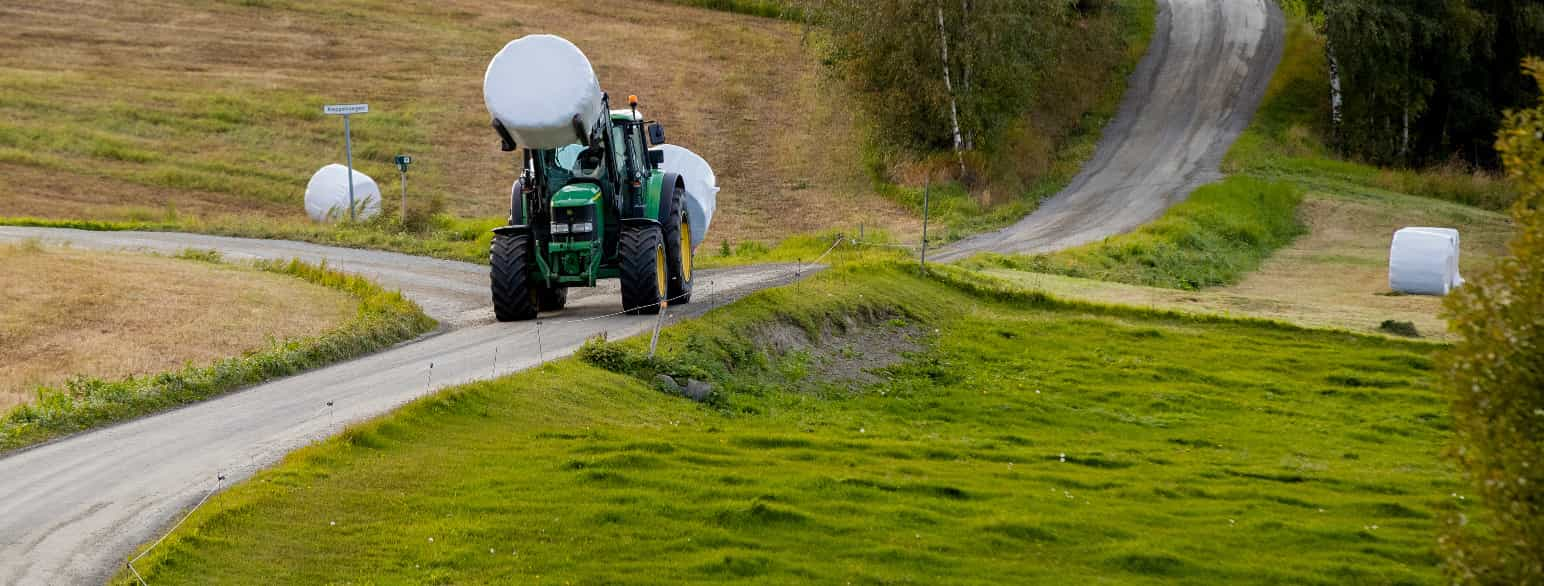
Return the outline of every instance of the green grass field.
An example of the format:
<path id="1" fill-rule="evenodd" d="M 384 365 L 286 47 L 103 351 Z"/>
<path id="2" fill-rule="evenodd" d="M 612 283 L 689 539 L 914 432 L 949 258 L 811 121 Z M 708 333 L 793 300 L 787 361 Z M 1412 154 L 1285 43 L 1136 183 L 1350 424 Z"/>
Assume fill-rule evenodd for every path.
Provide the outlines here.
<path id="1" fill-rule="evenodd" d="M 138 565 L 152 583 L 659 583 L 663 582 L 846 583 L 1433 583 L 1440 579 L 1434 549 L 1439 516 L 1466 505 L 1453 471 L 1438 455 L 1449 434 L 1445 403 L 1429 385 L 1432 346 L 1281 326 L 1058 302 L 948 268 L 926 280 L 900 264 L 844 263 L 800 284 L 759 294 L 665 331 L 661 359 L 645 360 L 639 340 L 593 346 L 586 354 L 626 375 L 572 358 L 499 380 L 451 389 L 304 450 L 215 498 Z M 871 347 L 846 344 L 866 334 L 913 348 L 877 382 L 844 384 L 822 375 L 838 363 L 864 365 Z M 648 381 L 658 371 L 710 378 L 718 390 L 708 405 L 666 395 Z M 800 332 L 823 341 L 819 348 L 799 346 Z"/>
<path id="2" fill-rule="evenodd" d="M 1295 185 L 1236 176 L 1197 189 L 1187 200 L 1173 207 L 1160 218 L 1132 232 L 1071 249 L 1043 255 L 983 255 L 972 262 L 978 266 L 993 266 L 1142 285 L 1191 290 L 1233 283 L 1258 268 L 1269 255 L 1305 231 L 1295 215 L 1303 194 Z"/>

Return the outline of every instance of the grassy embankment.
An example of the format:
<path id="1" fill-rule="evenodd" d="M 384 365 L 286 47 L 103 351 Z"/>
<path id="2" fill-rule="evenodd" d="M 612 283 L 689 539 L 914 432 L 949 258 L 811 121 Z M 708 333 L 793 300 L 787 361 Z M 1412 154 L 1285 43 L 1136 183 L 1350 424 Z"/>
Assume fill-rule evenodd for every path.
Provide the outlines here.
<path id="1" fill-rule="evenodd" d="M 1438 457 L 1449 426 L 1443 403 L 1430 384 L 1430 346 L 1283 326 L 1061 302 L 951 267 L 920 279 L 908 265 L 845 262 L 799 284 L 762 293 L 664 331 L 660 360 L 645 360 L 642 339 L 589 347 L 583 354 L 626 375 L 571 358 L 503 379 L 450 389 L 300 452 L 213 499 L 138 566 L 157 584 L 402 580 L 406 582 L 945 582 L 1161 582 L 1432 583 L 1439 579 L 1434 548 L 1438 514 L 1466 506 L 1452 470 Z M 662 394 L 650 375 L 658 371 L 712 379 L 717 393 L 705 406 Z M 883 376 L 853 381 L 828 374 L 865 368 Z M 888 339 L 889 351 L 855 340 Z"/>
<path id="2" fill-rule="evenodd" d="M 1304 232 L 1295 215 L 1302 193 L 1291 184 L 1267 182 L 1247 177 L 1233 177 L 1200 188 L 1158 219 L 1135 231 L 1057 253 L 1042 255 L 980 255 L 967 264 L 979 267 L 999 267 L 1157 287 L 1191 290 L 1230 284 L 1259 267 L 1266 257 Z"/>
<path id="3" fill-rule="evenodd" d="M 668 4 L 613 1 L 566 4 L 477 0 L 447 6 L 404 3 L 285 2 L 175 3 L 146 6 L 94 0 L 85 4 L 12 3 L 0 8 L 11 34 L 0 40 L 0 173 L 9 179 L 0 187 L 0 221 L 61 224 L 99 229 L 148 228 L 308 240 L 476 261 L 486 259 L 488 232 L 505 214 L 517 158 L 498 151 L 479 89 L 487 59 L 508 40 L 528 33 L 557 32 L 582 46 L 613 96 L 640 95 L 645 112 L 665 123 L 670 141 L 692 148 L 714 163 L 722 190 L 710 242 L 760 240 L 861 222 L 902 232 L 913 231 L 917 220 L 901 207 L 871 192 L 861 169 L 857 126 L 840 95 L 831 93 L 814 56 L 804 52 L 799 24 Z M 305 222 L 300 203 L 307 178 L 322 164 L 341 161 L 341 122 L 320 112 L 323 103 L 370 102 L 372 113 L 354 118 L 354 162 L 386 191 L 387 220 L 334 229 Z M 414 154 L 407 226 L 395 220 L 397 173 L 389 162 L 396 153 Z M 81 13 L 95 16 L 92 27 L 78 26 Z M 254 33 L 251 21 L 269 25 Z"/>
<path id="4" fill-rule="evenodd" d="M 357 307 L 351 316 L 335 326 L 313 335 L 271 338 L 236 355 L 207 362 L 186 361 L 181 368 L 160 373 L 124 377 L 79 375 L 62 384 L 38 387 L 35 400 L 10 409 L 0 416 L 0 451 L 22 447 L 103 424 L 120 421 L 210 398 L 235 389 L 365 354 L 411 338 L 434 328 L 435 322 L 399 293 L 385 290 L 363 278 L 295 260 L 287 262 L 271 261 L 251 263 L 258 270 L 285 276 L 345 293 Z M 222 262 L 217 252 L 189 250 L 178 256 L 186 261 Z M 166 303 L 175 294 L 162 287 L 150 286 L 151 302 Z M 131 341 L 135 332 L 123 332 L 117 342 Z M 209 331 L 217 324 L 199 323 L 200 330 Z M 284 299 L 288 304 L 302 301 L 293 296 Z M 85 312 L 104 308 L 99 302 Z M 284 305 L 284 311 L 306 311 Z M 237 334 L 250 337 L 253 333 L 250 329 Z M 154 332 L 140 332 L 146 336 L 155 336 Z"/>
<path id="5" fill-rule="evenodd" d="M 318 335 L 343 323 L 356 312 L 357 301 L 345 293 L 285 276 L 234 265 L 193 262 L 145 254 L 113 253 L 49 245 L 31 239 L 14 244 L 0 244 L 0 413 L 34 398 L 37 386 L 61 386 L 72 376 L 111 378 L 158 373 L 177 368 L 188 362 L 203 363 L 261 348 L 270 340 Z"/>

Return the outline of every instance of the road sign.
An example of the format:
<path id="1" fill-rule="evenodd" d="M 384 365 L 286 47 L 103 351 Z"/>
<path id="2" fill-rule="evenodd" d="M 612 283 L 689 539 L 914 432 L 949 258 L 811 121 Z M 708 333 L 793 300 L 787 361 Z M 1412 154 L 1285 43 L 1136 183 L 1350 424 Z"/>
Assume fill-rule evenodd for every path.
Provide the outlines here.
<path id="1" fill-rule="evenodd" d="M 401 205 L 401 220 L 405 226 L 407 219 L 407 215 L 406 211 L 407 205 L 407 174 L 408 168 L 412 161 L 411 156 L 403 154 L 395 155 L 394 161 L 401 173 L 402 202 Z"/>
<path id="2" fill-rule="evenodd" d="M 324 114 L 331 115 L 341 115 L 343 118 L 345 134 L 345 146 L 349 178 L 348 184 L 349 190 L 349 218 L 352 222 L 355 218 L 354 180 L 353 175 L 350 120 L 350 115 L 368 113 L 369 109 L 368 104 L 340 104 L 336 105 L 324 105 Z"/>
<path id="3" fill-rule="evenodd" d="M 324 114 L 331 115 L 342 115 L 361 114 L 369 112 L 368 104 L 341 104 L 337 105 L 324 105 Z"/>

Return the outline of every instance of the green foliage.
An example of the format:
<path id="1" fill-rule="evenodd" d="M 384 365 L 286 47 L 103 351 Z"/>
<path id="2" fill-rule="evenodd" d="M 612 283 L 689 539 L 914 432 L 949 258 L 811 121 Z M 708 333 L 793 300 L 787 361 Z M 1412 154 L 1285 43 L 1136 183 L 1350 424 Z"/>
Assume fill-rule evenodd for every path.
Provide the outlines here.
<path id="1" fill-rule="evenodd" d="M 661 396 L 649 381 L 566 360 L 501 379 L 449 389 L 305 450 L 216 496 L 137 566 L 151 583 L 260 582 L 562 583 L 1132 583 L 1430 583 L 1440 579 L 1431 546 L 1439 515 L 1463 508 L 1454 473 L 1437 456 L 1448 425 L 1441 398 L 1430 386 L 1430 346 L 1293 328 L 1061 305 L 970 294 L 897 264 L 872 263 L 836 268 L 793 286 L 764 292 L 662 332 L 662 357 L 711 364 L 727 403 L 707 406 Z M 852 327 L 889 328 L 897 321 L 937 330 L 920 353 L 884 370 L 884 381 L 844 393 L 816 393 L 782 380 L 784 360 L 758 333 L 768 327 L 839 328 L 851 318 Z M 644 339 L 609 343 L 637 353 Z"/>
<path id="2" fill-rule="evenodd" d="M 971 261 L 978 266 L 987 265 L 1168 288 L 1192 289 L 1231 284 L 1260 265 L 1266 257 L 1304 232 L 1295 215 L 1302 191 L 1294 185 L 1238 175 L 1198 189 L 1185 201 L 1171 208 L 1162 217 L 1130 233 L 1114 236 L 1098 242 L 1050 254 L 1027 256 L 985 255 Z"/>
<path id="3" fill-rule="evenodd" d="M 1442 538 L 1449 574 L 1457 581 L 1480 584 L 1544 584 L 1544 319 L 1544 171 L 1544 102 L 1533 108 L 1509 113 L 1496 144 L 1509 175 L 1520 184 L 1520 195 L 1512 210 L 1518 231 L 1509 246 L 1512 255 L 1457 290 L 1447 301 L 1451 325 L 1461 339 L 1442 359 L 1442 376 L 1452 397 L 1456 436 L 1452 452 L 1487 510 L 1475 520 L 1460 517 Z M 1532 76 L 1544 89 L 1544 61 L 1532 60 L 1527 67 Z"/>
<path id="4" fill-rule="evenodd" d="M 1032 148 L 1030 165 L 1041 166 L 1051 150 L 1045 143 L 1064 139 L 1106 93 L 1106 84 L 1123 90 L 1124 77 L 1141 53 L 1127 51 L 1132 46 L 1144 48 L 1151 29 L 1152 2 L 1074 3 L 1044 0 L 977 0 L 957 3 L 829 0 L 818 2 L 817 19 L 833 32 L 825 59 L 841 77 L 851 83 L 873 122 L 873 133 L 883 149 L 925 154 L 951 151 L 955 146 L 954 123 L 957 118 L 962 148 L 979 152 L 975 166 L 1002 150 Z M 999 161 L 1000 174 L 1012 171 L 1009 161 Z M 1040 114 L 1039 119 L 1025 119 L 1028 114 Z"/>
<path id="5" fill-rule="evenodd" d="M 1335 193 L 1371 188 L 1445 200 L 1495 211 L 1505 211 L 1516 196 L 1514 186 L 1488 171 L 1472 168 L 1461 162 L 1450 162 L 1423 169 L 1382 168 L 1341 159 L 1331 145 L 1329 77 L 1325 51 L 1325 39 L 1305 17 L 1291 17 L 1288 22 L 1283 59 L 1278 66 L 1261 105 L 1249 127 L 1230 150 L 1223 164 L 1224 171 L 1293 182 L 1320 191 Z"/>
<path id="6" fill-rule="evenodd" d="M 832 28 L 835 42 L 829 58 L 876 111 L 877 133 L 886 143 L 924 150 L 948 150 L 954 147 L 953 129 L 956 117 L 965 142 L 989 142 L 1020 114 L 1031 93 L 1030 81 L 1038 64 L 1046 59 L 1036 25 L 1067 18 L 1068 5 L 1037 0 L 980 0 L 965 3 L 835 0 L 821 4 L 820 20 Z"/>
<path id="7" fill-rule="evenodd" d="M 1413 322 L 1409 321 L 1391 320 L 1384 320 L 1380 325 L 1378 330 L 1395 335 L 1415 338 L 1420 336 L 1419 331 Z"/>
<path id="8" fill-rule="evenodd" d="M 936 111 L 925 120 L 900 117 L 894 99 L 908 105 L 913 81 L 893 80 L 893 92 L 859 92 L 857 102 L 866 113 L 873 130 L 864 151 L 864 162 L 877 191 L 921 213 L 924 176 L 932 176 L 931 210 L 932 232 L 946 242 L 1007 225 L 1034 211 L 1041 201 L 1062 189 L 1094 153 L 1103 128 L 1114 115 L 1126 89 L 1126 80 L 1145 53 L 1156 24 L 1156 3 L 1151 0 L 1114 0 L 1106 2 L 1044 3 L 1052 13 L 1066 16 L 1035 21 L 1029 43 L 1041 59 L 1017 67 L 1033 67 L 1029 77 L 1016 80 L 1015 91 L 1023 92 L 1026 100 L 998 102 L 1002 110 L 989 112 L 1002 126 L 996 137 L 967 133 L 966 174 L 962 176 L 952 149 L 952 135 L 934 139 L 932 146 L 909 141 L 907 127 L 934 123 L 921 131 L 948 133 L 948 110 Z M 867 64 L 843 60 L 844 45 L 840 40 L 828 44 L 832 71 L 850 81 L 846 68 Z M 917 77 L 916 83 L 941 84 L 941 69 L 895 64 L 904 70 L 894 75 Z M 883 35 L 881 28 L 868 27 L 852 34 Z M 900 45 L 904 40 L 891 36 L 878 40 Z M 864 10 L 879 10 L 881 6 L 864 5 Z M 936 38 L 936 16 L 931 33 Z"/>
<path id="9" fill-rule="evenodd" d="M 1544 6 L 1533 0 L 1323 0 L 1323 26 L 1334 63 L 1338 64 L 1344 95 L 1344 115 L 1336 142 L 1348 152 L 1378 164 L 1421 165 L 1455 159 L 1490 168 L 1497 164 L 1491 142 L 1504 109 L 1528 105 L 1537 95 L 1534 89 L 1495 72 L 1511 70 L 1525 55 L 1544 53 Z"/>
<path id="10" fill-rule="evenodd" d="M 14 449 L 105 424 L 138 417 L 206 399 L 240 388 L 379 350 L 432 329 L 436 323 L 399 292 L 386 291 L 366 279 L 298 261 L 260 261 L 253 264 L 260 270 L 293 276 L 314 284 L 344 291 L 359 301 L 356 317 L 330 331 L 314 337 L 276 341 L 266 348 L 204 366 L 190 364 L 177 371 L 119 380 L 77 377 L 68 381 L 63 388 L 39 387 L 36 402 L 20 406 L 0 416 L 0 450 Z M 189 249 L 177 256 L 198 262 L 220 262 L 218 252 Z"/>

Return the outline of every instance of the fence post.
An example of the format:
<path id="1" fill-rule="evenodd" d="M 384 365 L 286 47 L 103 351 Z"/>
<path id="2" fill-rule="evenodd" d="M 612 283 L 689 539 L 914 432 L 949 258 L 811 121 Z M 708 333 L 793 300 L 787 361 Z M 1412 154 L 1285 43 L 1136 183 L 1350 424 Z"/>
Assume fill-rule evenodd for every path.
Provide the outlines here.
<path id="1" fill-rule="evenodd" d="M 920 261 L 922 271 L 925 275 L 926 269 L 926 256 L 928 240 L 928 228 L 930 197 L 931 172 L 929 172 L 925 183 L 924 192 L 924 200 L 922 237 Z"/>

